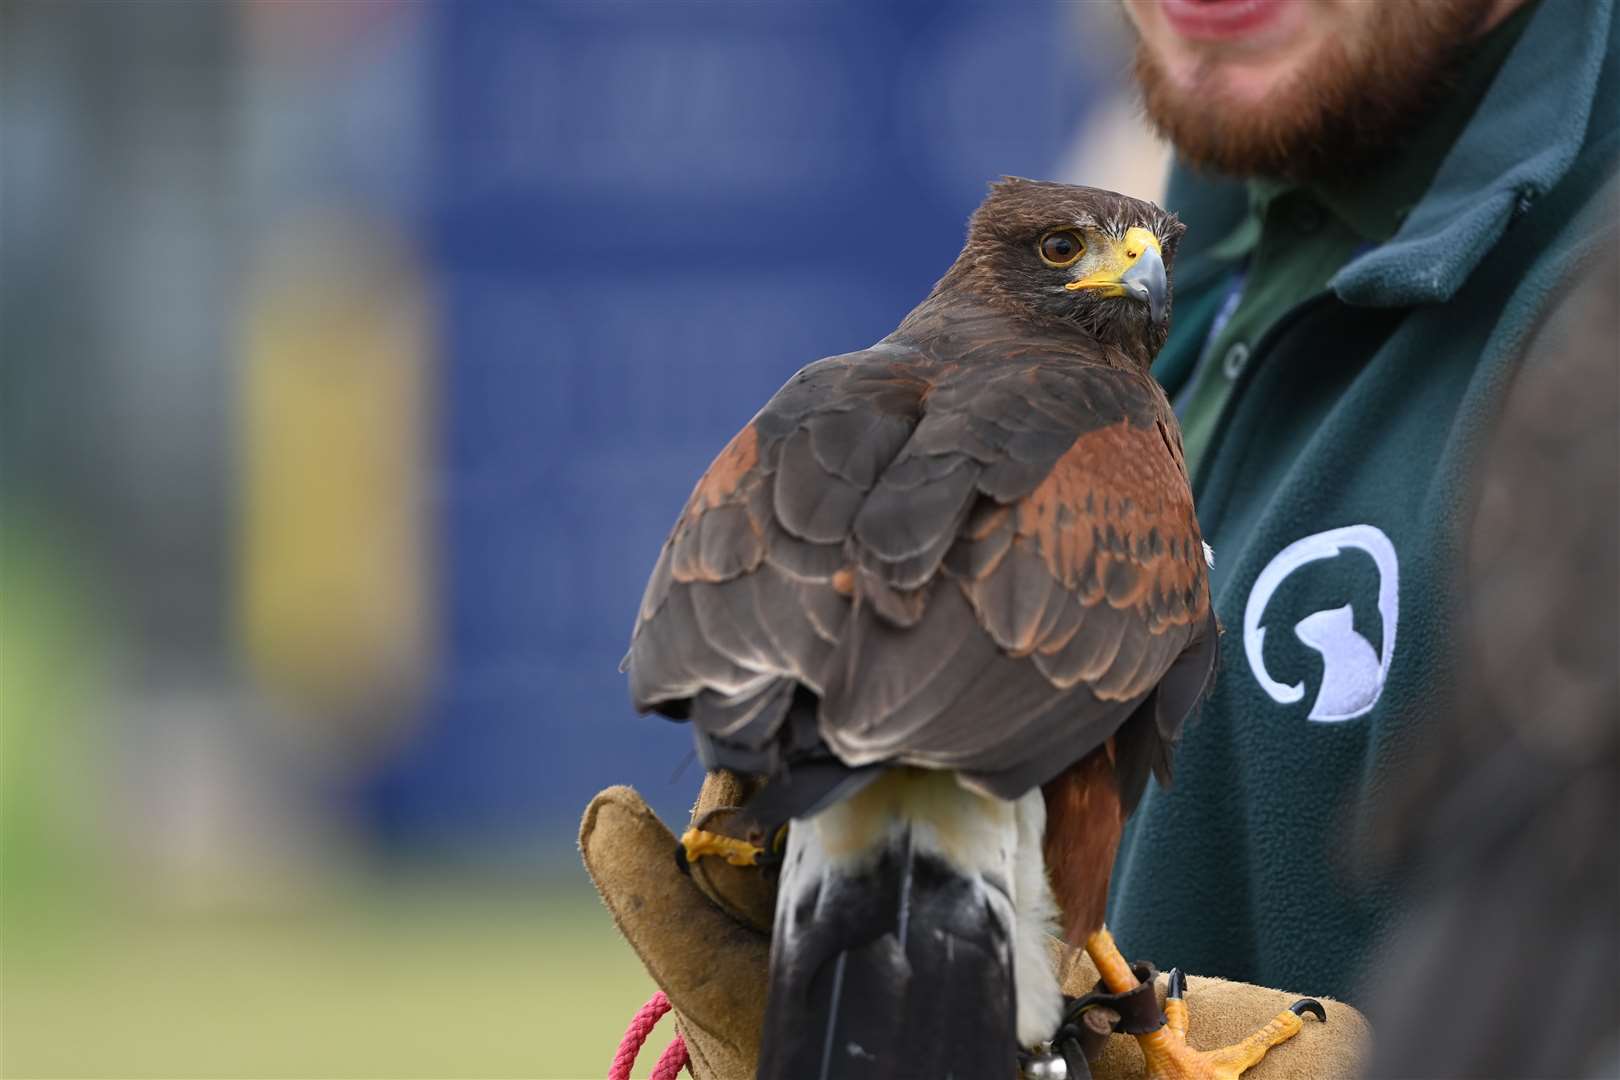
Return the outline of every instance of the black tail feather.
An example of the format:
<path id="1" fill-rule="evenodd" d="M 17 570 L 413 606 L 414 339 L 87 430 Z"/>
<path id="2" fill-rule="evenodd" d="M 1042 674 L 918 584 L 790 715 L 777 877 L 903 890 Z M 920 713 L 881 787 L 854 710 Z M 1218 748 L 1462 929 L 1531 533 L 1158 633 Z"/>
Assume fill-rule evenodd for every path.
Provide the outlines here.
<path id="1" fill-rule="evenodd" d="M 908 830 L 853 875 L 837 864 L 791 866 L 785 871 L 772 952 L 769 994 L 758 1080 L 894 1080 L 917 1077 L 970 1079 L 1013 1076 L 1016 1046 L 1011 913 L 1004 883 L 987 882 L 954 867 L 941 856 L 917 846 Z"/>

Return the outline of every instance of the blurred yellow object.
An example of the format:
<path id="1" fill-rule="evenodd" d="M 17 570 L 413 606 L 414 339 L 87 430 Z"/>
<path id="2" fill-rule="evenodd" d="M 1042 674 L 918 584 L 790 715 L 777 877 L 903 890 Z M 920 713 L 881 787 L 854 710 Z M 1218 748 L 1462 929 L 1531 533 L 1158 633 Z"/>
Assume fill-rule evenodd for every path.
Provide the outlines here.
<path id="1" fill-rule="evenodd" d="M 393 230 L 345 217 L 318 216 L 284 230 L 246 296 L 243 337 L 240 568 L 240 629 L 250 668 L 271 696 L 318 720 L 321 737 L 338 736 L 363 749 L 392 734 L 425 683 L 430 654 L 429 538 L 423 484 L 428 452 L 432 321 L 417 264 Z"/>

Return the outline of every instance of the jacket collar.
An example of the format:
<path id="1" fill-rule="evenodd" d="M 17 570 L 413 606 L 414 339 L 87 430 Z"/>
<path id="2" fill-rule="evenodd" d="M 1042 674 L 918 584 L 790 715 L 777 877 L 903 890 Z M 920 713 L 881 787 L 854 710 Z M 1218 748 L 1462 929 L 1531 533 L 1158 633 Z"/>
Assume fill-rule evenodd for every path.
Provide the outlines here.
<path id="1" fill-rule="evenodd" d="M 1611 16 L 1614 0 L 1544 0 L 1424 195 L 1392 239 L 1345 265 L 1328 284 L 1347 303 L 1365 306 L 1406 306 L 1444 302 L 1454 295 L 1503 234 L 1512 219 L 1560 183 L 1586 141 L 1600 73 L 1617 50 Z"/>

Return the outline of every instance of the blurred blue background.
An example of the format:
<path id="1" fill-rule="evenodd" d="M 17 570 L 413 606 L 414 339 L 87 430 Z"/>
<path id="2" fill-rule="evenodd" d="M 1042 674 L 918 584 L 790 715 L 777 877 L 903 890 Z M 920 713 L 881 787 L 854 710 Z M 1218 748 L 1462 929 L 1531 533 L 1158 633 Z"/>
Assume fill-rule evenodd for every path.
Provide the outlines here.
<path id="1" fill-rule="evenodd" d="M 625 1021 L 652 989 L 589 891 L 573 847 L 580 810 L 602 786 L 634 783 L 669 821 L 681 821 L 701 779 L 685 728 L 632 714 L 618 666 L 644 581 L 674 514 L 711 456 L 798 366 L 882 338 L 948 266 L 987 182 L 1007 172 L 1157 194 L 1165 153 L 1142 129 L 1127 93 L 1128 40 L 1113 4 L 259 2 L 7 3 L 0 7 L 0 665 L 0 887 L 5 935 L 0 1072 L 36 1076 L 600 1076 Z"/>

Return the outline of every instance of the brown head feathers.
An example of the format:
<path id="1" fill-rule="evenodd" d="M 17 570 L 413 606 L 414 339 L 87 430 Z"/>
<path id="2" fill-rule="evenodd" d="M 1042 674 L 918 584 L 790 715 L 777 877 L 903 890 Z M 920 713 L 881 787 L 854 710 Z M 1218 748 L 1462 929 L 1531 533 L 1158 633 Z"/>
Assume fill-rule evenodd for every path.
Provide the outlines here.
<path id="1" fill-rule="evenodd" d="M 1038 325 L 1041 331 L 1057 337 L 1076 335 L 1123 350 L 1135 364 L 1145 369 L 1166 339 L 1169 305 L 1159 321 L 1152 321 L 1144 305 L 1128 297 L 1092 289 L 1077 289 L 1071 284 L 1094 256 L 1115 245 L 1126 245 L 1129 230 L 1143 227 L 1155 237 L 1167 278 L 1172 272 L 1175 249 L 1186 228 L 1177 217 L 1151 202 L 1096 188 L 1008 177 L 992 184 L 988 195 L 972 216 L 964 249 L 923 306 L 932 308 L 955 299 L 976 300 Z M 1085 247 L 1083 258 L 1071 268 L 1042 257 L 1042 240 L 1057 233 L 1072 233 Z"/>

